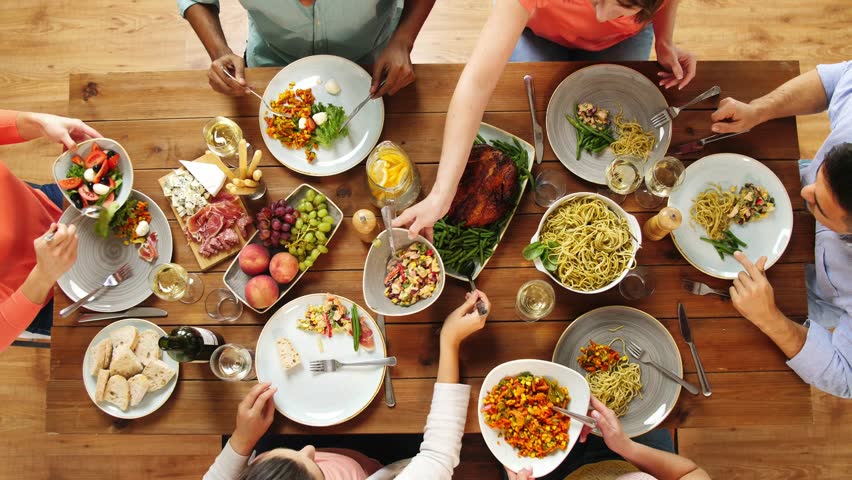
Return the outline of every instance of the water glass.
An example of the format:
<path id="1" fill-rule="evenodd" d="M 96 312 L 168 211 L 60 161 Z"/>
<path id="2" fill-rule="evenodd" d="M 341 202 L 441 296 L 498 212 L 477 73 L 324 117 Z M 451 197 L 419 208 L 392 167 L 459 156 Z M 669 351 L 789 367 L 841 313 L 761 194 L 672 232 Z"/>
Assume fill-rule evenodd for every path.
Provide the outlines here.
<path id="1" fill-rule="evenodd" d="M 567 183 L 562 171 L 551 169 L 541 171 L 535 176 L 534 195 L 535 203 L 540 206 L 546 208 L 550 207 L 554 202 L 564 196 L 567 191 Z"/>
<path id="2" fill-rule="evenodd" d="M 624 298 L 628 300 L 638 300 L 650 296 L 655 290 L 655 280 L 650 270 L 645 267 L 637 267 L 629 271 L 619 284 L 619 291 Z"/>
<path id="3" fill-rule="evenodd" d="M 256 378 L 255 359 L 254 350 L 237 344 L 224 344 L 216 349 L 212 354 L 210 361 L 210 367 L 214 374 L 220 379 L 226 381 L 248 381 Z"/>
<path id="4" fill-rule="evenodd" d="M 208 316 L 216 320 L 229 322 L 237 320 L 241 316 L 243 309 L 243 303 L 229 290 L 220 288 L 214 290 L 208 294 L 205 304 Z"/>
<path id="5" fill-rule="evenodd" d="M 516 298 L 516 310 L 521 319 L 528 322 L 534 322 L 546 316 L 552 312 L 555 304 L 555 293 L 553 288 L 549 282 L 541 280 L 532 280 L 523 284 L 518 291 Z"/>

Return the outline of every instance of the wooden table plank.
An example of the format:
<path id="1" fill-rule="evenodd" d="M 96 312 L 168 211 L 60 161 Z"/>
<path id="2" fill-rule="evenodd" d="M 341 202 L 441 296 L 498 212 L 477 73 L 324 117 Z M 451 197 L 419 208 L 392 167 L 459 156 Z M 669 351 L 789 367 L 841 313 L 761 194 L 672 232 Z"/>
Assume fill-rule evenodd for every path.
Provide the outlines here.
<path id="1" fill-rule="evenodd" d="M 703 297 L 692 295 L 683 290 L 680 284 L 683 277 L 703 281 L 709 278 L 689 266 L 648 266 L 649 270 L 656 280 L 656 290 L 652 296 L 635 302 L 625 302 L 616 288 L 597 295 L 584 295 L 557 288 L 556 307 L 548 318 L 554 320 L 568 320 L 595 308 L 626 303 L 659 318 L 673 318 L 676 314 L 676 303 L 683 302 L 691 318 L 714 318 L 739 316 L 730 302 L 709 296 Z M 489 318 L 493 320 L 519 320 L 515 307 L 515 293 L 523 282 L 534 279 L 548 279 L 544 274 L 532 268 L 505 268 L 491 270 L 477 280 L 477 287 L 491 295 L 492 307 Z M 804 282 L 804 268 L 802 264 L 779 264 L 770 269 L 767 274 L 774 287 L 778 307 L 789 316 L 803 316 L 807 314 L 806 292 Z M 287 296 L 283 302 L 311 293 L 330 292 L 344 296 L 364 305 L 361 287 L 362 273 L 358 271 L 340 271 L 333 274 L 309 271 Z M 467 285 L 457 281 L 449 281 L 444 288 L 441 300 L 425 311 L 405 317 L 386 317 L 387 323 L 442 323 L 445 317 L 462 302 Z M 142 304 L 162 308 L 170 312 L 169 317 L 152 319 L 159 324 L 219 325 L 203 313 L 203 303 L 188 305 L 177 302 L 167 302 L 153 297 Z M 245 308 L 244 313 L 235 323 L 240 324 L 263 324 L 270 315 L 259 315 Z M 201 274 L 207 293 L 215 288 L 223 288 L 222 275 L 218 273 Z M 71 302 L 63 295 L 57 295 L 55 308 L 59 310 Z M 55 325 L 75 325 L 75 317 L 65 319 L 57 318 Z"/>
<path id="2" fill-rule="evenodd" d="M 259 110 L 259 101 L 253 96 L 234 98 L 215 93 L 209 87 L 205 70 L 94 74 L 90 73 L 70 74 L 69 114 L 85 120 L 115 120 L 206 117 L 222 115 L 231 117 L 254 116 Z M 799 73 L 798 62 L 701 61 L 696 79 L 683 89 L 662 90 L 670 104 L 681 105 L 714 84 L 722 88 L 722 97 L 729 96 L 747 101 L 765 94 Z M 511 63 L 507 65 L 489 101 L 486 111 L 529 111 L 522 78 L 528 73 L 534 76 L 536 84 L 536 110 L 545 112 L 548 100 L 559 83 L 572 72 L 592 64 L 581 62 L 545 62 L 541 63 Z M 420 64 L 414 66 L 417 81 L 394 96 L 385 98 L 386 112 L 391 113 L 423 113 L 446 112 L 463 65 Z M 279 67 L 247 69 L 247 80 L 258 90 L 263 91 Z M 625 62 L 624 65 L 635 69 L 656 83 L 659 66 L 653 62 Z M 718 96 L 693 107 L 701 109 L 713 108 L 718 102 Z"/>
<path id="3" fill-rule="evenodd" d="M 126 422 L 117 421 L 94 407 L 80 380 L 57 380 L 48 382 L 46 431 L 60 433 L 107 433 L 146 434 L 228 434 L 234 429 L 237 406 L 252 385 L 248 382 L 235 383 L 202 381 L 180 381 L 170 401 L 143 420 Z M 812 423 L 813 417 L 808 387 L 793 372 L 760 372 L 762 373 L 707 374 L 714 391 L 712 397 L 682 393 L 674 410 L 662 425 L 668 428 L 725 427 L 736 425 L 804 425 Z M 385 407 L 383 395 L 378 395 L 367 409 L 347 423 L 322 429 L 302 426 L 277 414 L 269 433 L 319 433 L 323 434 L 350 433 L 418 433 L 422 431 L 431 402 L 434 379 L 399 379 L 393 382 L 398 405 L 392 409 Z M 466 420 L 465 433 L 479 432 L 476 408 L 482 378 L 463 378 L 462 382 L 471 385 L 471 399 Z M 697 377 L 691 373 L 685 378 L 697 384 Z"/>

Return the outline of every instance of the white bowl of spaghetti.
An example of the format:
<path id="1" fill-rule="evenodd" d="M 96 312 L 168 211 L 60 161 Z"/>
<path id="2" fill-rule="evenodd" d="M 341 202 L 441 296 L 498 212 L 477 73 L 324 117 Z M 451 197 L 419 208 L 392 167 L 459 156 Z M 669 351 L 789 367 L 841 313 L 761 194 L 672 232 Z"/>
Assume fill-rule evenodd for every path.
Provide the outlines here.
<path id="1" fill-rule="evenodd" d="M 627 213 L 617 204 L 605 196 L 588 192 L 577 192 L 563 197 L 552 204 L 543 216 L 529 248 L 535 245 L 539 247 L 532 259 L 536 268 L 546 274 L 557 283 L 570 291 L 585 294 L 594 294 L 606 291 L 619 283 L 636 264 L 635 257 L 641 243 L 641 228 L 635 217 Z"/>

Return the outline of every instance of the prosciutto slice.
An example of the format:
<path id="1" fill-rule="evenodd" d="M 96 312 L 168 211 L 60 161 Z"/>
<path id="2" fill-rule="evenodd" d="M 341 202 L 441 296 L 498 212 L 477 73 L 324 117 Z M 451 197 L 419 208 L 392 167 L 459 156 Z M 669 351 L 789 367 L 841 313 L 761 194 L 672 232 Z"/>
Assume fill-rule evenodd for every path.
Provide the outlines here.
<path id="1" fill-rule="evenodd" d="M 139 247 L 138 252 L 139 257 L 144 260 L 148 262 L 152 262 L 158 258 L 157 241 L 157 236 L 156 232 L 151 232 L 148 236 L 144 243 Z"/>
<path id="2" fill-rule="evenodd" d="M 235 196 L 223 192 L 210 200 L 212 201 L 187 220 L 185 232 L 190 241 L 200 244 L 199 253 L 205 257 L 210 257 L 220 252 L 230 250 L 241 242 L 234 229 L 236 225 L 244 239 L 248 237 L 248 228 L 253 222 L 239 203 Z"/>

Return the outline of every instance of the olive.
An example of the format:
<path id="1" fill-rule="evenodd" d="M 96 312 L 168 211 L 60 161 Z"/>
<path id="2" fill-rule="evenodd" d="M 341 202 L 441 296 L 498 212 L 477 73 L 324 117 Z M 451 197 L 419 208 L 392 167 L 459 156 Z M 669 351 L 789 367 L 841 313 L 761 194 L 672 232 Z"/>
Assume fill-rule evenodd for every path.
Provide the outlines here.
<path id="1" fill-rule="evenodd" d="M 99 163 L 95 165 L 92 168 L 94 172 L 98 172 L 101 168 L 101 164 Z"/>
<path id="2" fill-rule="evenodd" d="M 77 193 L 73 193 L 69 195 L 70 201 L 74 204 L 76 208 L 81 209 L 83 208 L 83 202 L 81 196 Z"/>
<path id="3" fill-rule="evenodd" d="M 99 183 L 105 185 L 109 185 L 110 181 L 110 177 L 106 175 L 105 175 L 100 179 Z"/>
<path id="4" fill-rule="evenodd" d="M 111 150 L 105 150 L 104 153 L 105 153 L 107 158 L 109 159 L 118 154 L 115 151 Z"/>
<path id="5" fill-rule="evenodd" d="M 88 189 L 93 191 L 94 182 L 86 182 Z"/>

